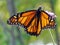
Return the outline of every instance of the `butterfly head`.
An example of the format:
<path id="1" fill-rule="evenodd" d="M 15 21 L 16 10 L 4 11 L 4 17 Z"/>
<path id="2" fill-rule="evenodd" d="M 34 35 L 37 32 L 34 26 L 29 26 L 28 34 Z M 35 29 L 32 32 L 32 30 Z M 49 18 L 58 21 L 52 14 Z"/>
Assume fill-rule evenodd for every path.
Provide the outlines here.
<path id="1" fill-rule="evenodd" d="M 17 16 L 15 15 L 11 17 L 10 17 L 8 21 L 7 22 L 8 24 L 13 25 L 17 25 L 18 24 L 17 21 Z"/>

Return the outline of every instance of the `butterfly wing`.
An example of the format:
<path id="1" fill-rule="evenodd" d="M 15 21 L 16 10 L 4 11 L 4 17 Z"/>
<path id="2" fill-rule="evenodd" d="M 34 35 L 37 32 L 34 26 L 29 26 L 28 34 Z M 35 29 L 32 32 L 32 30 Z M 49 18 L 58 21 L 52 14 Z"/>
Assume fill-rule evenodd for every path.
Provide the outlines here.
<path id="1" fill-rule="evenodd" d="M 37 35 L 39 35 L 41 31 L 41 27 L 40 22 L 38 19 L 39 18 L 34 17 L 34 18 L 30 24 L 30 26 L 26 28 L 28 29 L 26 30 L 28 34 L 29 33 L 31 35 L 39 36 Z"/>
<path id="2" fill-rule="evenodd" d="M 32 10 L 28 11 L 25 12 L 19 13 L 17 15 L 13 15 L 12 18 L 11 16 L 7 22 L 8 24 L 13 25 L 17 25 L 18 23 L 24 25 L 24 26 L 28 26 L 28 25 L 31 20 L 35 15 L 36 10 Z"/>
<path id="3" fill-rule="evenodd" d="M 18 23 L 21 23 L 19 24 L 26 26 L 24 27 L 28 27 L 31 21 L 32 20 L 33 20 L 34 15 L 35 17 L 36 10 L 33 10 L 29 11 L 23 12 L 20 14 L 18 14 Z"/>
<path id="4" fill-rule="evenodd" d="M 55 26 L 55 22 L 53 18 L 52 20 L 52 16 L 48 15 L 49 14 L 43 11 L 41 13 L 41 20 L 42 28 L 53 28 Z"/>
<path id="5" fill-rule="evenodd" d="M 17 25 L 18 24 L 17 20 L 17 16 L 15 15 L 14 15 L 8 19 L 7 22 L 9 25 Z"/>

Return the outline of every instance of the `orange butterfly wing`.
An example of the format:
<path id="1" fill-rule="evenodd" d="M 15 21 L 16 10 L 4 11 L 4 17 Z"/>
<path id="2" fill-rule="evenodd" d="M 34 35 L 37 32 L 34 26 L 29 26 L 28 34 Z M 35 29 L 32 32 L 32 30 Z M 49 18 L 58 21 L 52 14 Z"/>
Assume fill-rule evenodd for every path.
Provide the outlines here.
<path id="1" fill-rule="evenodd" d="M 41 19 L 42 29 L 45 28 L 50 28 L 54 27 L 55 24 L 54 19 L 53 21 L 50 17 L 52 16 L 49 16 L 46 12 L 42 11 L 41 14 L 41 18 L 40 16 Z"/>
<path id="2" fill-rule="evenodd" d="M 35 10 L 24 12 L 20 14 L 18 14 L 18 23 L 19 23 L 25 26 L 28 26 L 30 22 L 33 18 L 35 15 L 36 11 Z"/>
<path id="3" fill-rule="evenodd" d="M 49 24 L 49 20 L 48 19 L 49 17 L 46 13 L 42 12 L 41 13 L 41 18 L 40 16 L 41 20 L 42 28 L 43 28 L 47 25 Z"/>
<path id="4" fill-rule="evenodd" d="M 18 24 L 17 20 L 17 16 L 15 15 L 13 15 L 13 16 L 8 19 L 10 20 L 7 20 L 7 23 L 11 25 L 17 25 Z"/>
<path id="5" fill-rule="evenodd" d="M 37 36 L 40 34 L 41 30 L 41 28 L 40 21 L 37 20 L 39 19 L 35 17 L 31 23 L 29 27 L 27 27 L 27 31 L 26 29 L 27 33 L 30 33 L 28 34 Z M 38 21 L 38 22 L 37 23 L 37 21 Z"/>

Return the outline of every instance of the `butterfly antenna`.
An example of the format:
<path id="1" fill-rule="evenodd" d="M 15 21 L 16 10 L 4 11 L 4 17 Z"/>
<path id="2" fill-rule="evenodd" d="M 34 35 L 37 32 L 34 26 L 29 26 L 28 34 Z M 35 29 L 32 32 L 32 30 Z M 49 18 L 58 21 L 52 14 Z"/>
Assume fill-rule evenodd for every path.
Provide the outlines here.
<path id="1" fill-rule="evenodd" d="M 49 30 L 53 43 L 53 45 L 55 45 L 55 41 L 54 41 L 52 33 L 50 29 Z"/>

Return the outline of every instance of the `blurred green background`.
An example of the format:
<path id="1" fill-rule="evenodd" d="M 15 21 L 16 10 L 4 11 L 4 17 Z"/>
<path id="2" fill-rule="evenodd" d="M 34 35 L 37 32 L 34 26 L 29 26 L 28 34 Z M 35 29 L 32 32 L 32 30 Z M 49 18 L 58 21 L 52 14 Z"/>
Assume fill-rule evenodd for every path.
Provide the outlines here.
<path id="1" fill-rule="evenodd" d="M 60 40 L 60 37 L 59 39 L 60 35 L 59 36 L 60 32 L 60 15 L 59 17 L 60 13 L 60 0 L 0 0 L 0 45 L 55 45 L 56 44 L 57 45 L 57 40 L 59 40 Z M 50 29 L 51 30 L 53 37 L 53 39 L 53 40 L 52 41 L 52 38 L 48 28 L 47 30 L 43 30 L 39 36 L 38 37 L 29 35 L 25 32 L 23 27 L 20 26 L 20 30 L 17 29 L 17 26 L 12 26 L 7 24 L 7 20 L 10 19 L 8 18 L 17 12 L 23 12 L 27 10 L 37 9 L 41 6 L 42 6 L 44 10 L 53 11 L 56 15 L 57 16 L 56 21 L 57 25 L 56 30 L 52 29 L 53 30 Z M 13 6 L 12 7 L 12 5 L 13 5 Z M 53 43 L 53 41 L 55 40 L 54 41 Z M 58 42 L 59 42 L 60 41 L 58 41 Z"/>

